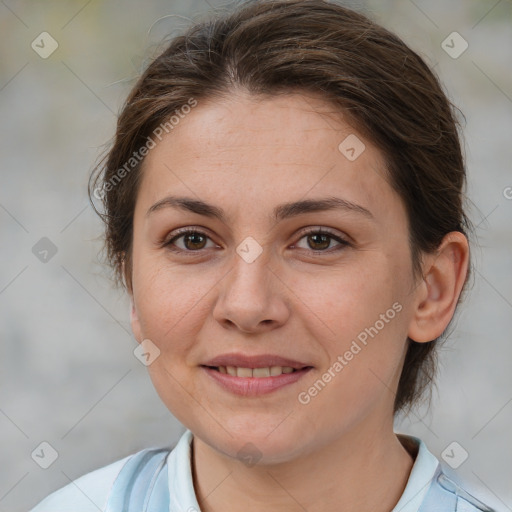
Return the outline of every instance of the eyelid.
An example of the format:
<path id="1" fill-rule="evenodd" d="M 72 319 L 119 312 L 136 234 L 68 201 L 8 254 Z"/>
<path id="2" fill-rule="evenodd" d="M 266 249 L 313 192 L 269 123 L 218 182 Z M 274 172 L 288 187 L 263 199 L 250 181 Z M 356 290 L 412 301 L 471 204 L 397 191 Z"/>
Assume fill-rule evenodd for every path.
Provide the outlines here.
<path id="1" fill-rule="evenodd" d="M 331 238 L 339 243 L 338 247 L 332 248 L 327 250 L 323 250 L 303 249 L 312 253 L 319 254 L 330 254 L 339 250 L 346 247 L 352 246 L 352 242 L 350 241 L 348 236 L 342 235 L 337 232 L 325 227 L 317 226 L 310 226 L 305 228 L 299 232 L 297 241 L 299 241 L 306 236 L 312 234 L 323 234 L 327 235 Z"/>
<path id="2" fill-rule="evenodd" d="M 326 234 L 338 239 L 342 240 L 349 243 L 349 236 L 342 234 L 337 231 L 330 228 L 325 227 L 321 226 L 309 226 L 299 231 L 298 236 L 302 237 L 309 234 L 315 233 Z"/>

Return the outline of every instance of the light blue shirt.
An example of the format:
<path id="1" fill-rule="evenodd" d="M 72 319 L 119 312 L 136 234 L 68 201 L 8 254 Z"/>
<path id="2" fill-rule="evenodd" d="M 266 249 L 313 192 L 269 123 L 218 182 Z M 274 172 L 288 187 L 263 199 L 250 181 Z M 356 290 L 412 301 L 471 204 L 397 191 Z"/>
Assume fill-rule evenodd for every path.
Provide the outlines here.
<path id="1" fill-rule="evenodd" d="M 468 494 L 458 485 L 444 475 L 439 461 L 427 448 L 424 442 L 417 437 L 400 435 L 419 449 L 407 483 L 402 495 L 392 512 L 429 512 L 442 506 L 444 512 L 454 510 L 458 512 L 493 511 Z M 107 505 L 114 483 L 125 466 L 136 453 L 83 476 L 50 495 L 29 512 L 95 512 L 107 510 Z M 201 512 L 194 490 L 191 461 L 191 442 L 194 436 L 190 430 L 186 430 L 174 448 L 165 458 L 163 463 L 169 491 L 169 512 Z M 158 511 L 167 512 L 166 508 Z"/>

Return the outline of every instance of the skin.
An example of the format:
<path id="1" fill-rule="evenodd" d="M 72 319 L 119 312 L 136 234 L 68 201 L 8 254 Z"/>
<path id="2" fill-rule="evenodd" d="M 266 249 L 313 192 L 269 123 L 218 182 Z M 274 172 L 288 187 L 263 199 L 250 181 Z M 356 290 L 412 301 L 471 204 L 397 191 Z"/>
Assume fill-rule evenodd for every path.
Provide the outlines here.
<path id="1" fill-rule="evenodd" d="M 131 324 L 137 342 L 148 338 L 161 352 L 148 369 L 158 394 L 175 417 L 194 433 L 192 462 L 194 486 L 202 511 L 248 511 L 328 511 L 363 511 L 391 511 L 403 492 L 414 461 L 393 431 L 393 402 L 404 357 L 407 335 L 418 342 L 427 342 L 442 334 L 452 317 L 467 272 L 468 244 L 462 233 L 449 233 L 435 254 L 423 255 L 423 276 L 413 277 L 406 213 L 402 201 L 386 181 L 383 155 L 319 97 L 296 93 L 259 99 L 237 90 L 225 100 L 201 101 L 146 157 L 134 215 Z M 311 372 L 296 383 L 260 397 L 240 397 L 222 389 L 198 366 L 217 355 L 230 352 L 253 354 L 274 353 L 315 366 Z M 403 308 L 306 406 L 298 401 L 298 394 L 312 386 L 350 345 L 360 332 L 371 326 L 397 301 Z M 335 210 L 305 213 L 276 223 L 269 218 L 274 207 L 285 202 L 336 196 L 369 209 L 373 219 L 352 211 Z M 146 215 L 152 205 L 168 195 L 196 198 L 225 210 L 226 222 L 166 206 Z M 337 148 L 349 134 L 355 134 L 367 147 L 355 161 L 349 161 Z M 264 250 L 251 264 L 239 256 L 235 249 L 250 235 Z M 164 246 L 182 226 L 205 232 L 207 238 L 176 240 L 173 246 L 180 254 Z M 236 454 L 249 441 L 262 456 L 256 465 L 246 465 Z M 350 242 L 348 246 L 302 233 L 321 227 Z"/>

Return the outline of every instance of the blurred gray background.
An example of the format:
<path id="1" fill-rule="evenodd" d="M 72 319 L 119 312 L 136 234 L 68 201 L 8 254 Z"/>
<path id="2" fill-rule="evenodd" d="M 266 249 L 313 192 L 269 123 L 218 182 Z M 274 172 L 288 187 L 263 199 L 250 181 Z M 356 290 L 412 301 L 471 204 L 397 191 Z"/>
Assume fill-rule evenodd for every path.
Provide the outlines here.
<path id="1" fill-rule="evenodd" d="M 130 330 L 128 302 L 123 293 L 115 291 L 98 259 L 102 226 L 88 204 L 86 189 L 88 174 L 115 130 L 116 115 L 137 74 L 166 36 L 177 34 L 193 20 L 203 19 L 224 3 L 211 0 L 148 1 L 80 0 L 35 2 L 6 0 L 0 1 L 0 153 L 1 157 L 0 216 L 0 434 L 0 511 L 26 511 L 48 494 L 82 475 L 143 448 L 174 444 L 184 429 L 159 400 L 144 367 L 132 354 L 136 344 Z M 472 220 L 478 227 L 478 247 L 472 252 L 476 266 L 474 285 L 441 352 L 442 365 L 432 406 L 397 422 L 396 430 L 421 437 L 437 457 L 455 440 L 457 457 L 465 450 L 470 456 L 455 471 L 479 490 L 479 495 L 499 510 L 512 510 L 512 231 L 510 227 L 512 216 L 512 2 L 508 0 L 384 0 L 349 2 L 401 36 L 437 70 L 452 100 L 466 115 L 465 135 Z M 47 441 L 59 454 L 48 470 L 40 467 L 30 455 Z M 48 32 L 59 47 L 45 59 L 39 54 L 50 51 L 52 42 L 45 34 L 45 45 L 30 47 L 42 32 Z M 448 40 L 451 56 L 441 45 L 454 30 L 468 43 L 468 49 L 454 59 L 464 44 L 463 39 Z"/>

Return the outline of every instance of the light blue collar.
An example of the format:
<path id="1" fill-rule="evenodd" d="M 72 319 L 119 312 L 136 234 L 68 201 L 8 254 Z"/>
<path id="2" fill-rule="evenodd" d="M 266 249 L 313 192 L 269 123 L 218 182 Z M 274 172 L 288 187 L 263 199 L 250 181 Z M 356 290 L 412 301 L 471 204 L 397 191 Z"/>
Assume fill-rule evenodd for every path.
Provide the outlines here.
<path id="1" fill-rule="evenodd" d="M 170 503 L 169 512 L 200 512 L 200 510 L 195 493 L 193 484 L 191 450 L 191 444 L 193 437 L 191 430 L 187 429 L 171 452 L 167 461 L 170 495 Z"/>
<path id="2" fill-rule="evenodd" d="M 416 437 L 402 434 L 397 435 L 412 444 L 416 445 L 418 451 L 404 491 L 400 499 L 391 512 L 417 512 L 424 500 L 436 471 L 439 464 L 438 460 L 428 449 L 424 442 L 420 439 Z"/>

